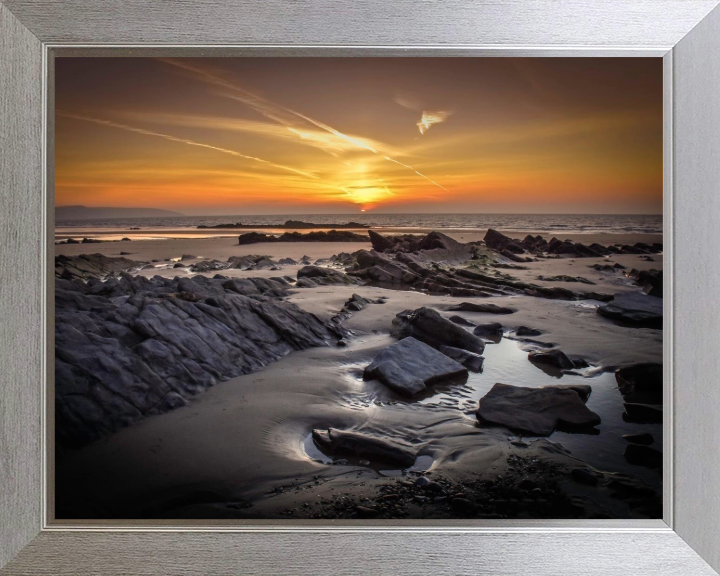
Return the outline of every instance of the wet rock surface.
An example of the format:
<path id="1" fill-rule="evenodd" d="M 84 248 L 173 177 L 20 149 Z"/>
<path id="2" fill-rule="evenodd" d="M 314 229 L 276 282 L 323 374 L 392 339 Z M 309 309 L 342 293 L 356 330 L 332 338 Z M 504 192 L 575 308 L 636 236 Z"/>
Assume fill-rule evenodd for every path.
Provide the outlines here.
<path id="1" fill-rule="evenodd" d="M 545 364 L 562 370 L 567 369 L 571 369 L 575 367 L 574 363 L 560 350 L 555 349 L 553 350 L 541 350 L 531 351 L 528 355 L 528 359 L 532 362 L 538 364 Z"/>
<path id="2" fill-rule="evenodd" d="M 481 372 L 483 367 L 484 357 L 478 354 L 461 349 L 449 346 L 440 346 L 439 351 L 463 365 L 469 370 L 475 372 Z"/>
<path id="3" fill-rule="evenodd" d="M 508 428 L 540 436 L 548 436 L 561 425 L 579 430 L 592 428 L 600 423 L 600 417 L 586 407 L 580 396 L 574 390 L 557 388 L 549 386 L 544 388 L 529 388 L 497 383 L 480 401 L 477 415 L 479 422 L 502 425 Z"/>
<path id="4" fill-rule="evenodd" d="M 468 372 L 466 368 L 451 358 L 418 340 L 412 337 L 407 337 L 379 352 L 370 365 L 365 368 L 363 376 L 366 380 L 375 379 L 379 380 L 395 392 L 401 395 L 411 397 L 426 392 L 428 387 L 441 382 L 457 380 L 462 381 L 467 380 Z"/>
<path id="5" fill-rule="evenodd" d="M 398 339 L 412 337 L 435 348 L 445 345 L 463 349 L 479 354 L 483 352 L 485 345 L 481 339 L 442 316 L 435 309 L 424 307 L 416 310 L 407 310 L 400 313 L 393 319 L 392 326 L 390 331 L 391 335 Z"/>
<path id="6" fill-rule="evenodd" d="M 405 467 L 411 466 L 416 461 L 418 449 L 399 440 L 389 439 L 355 431 L 345 431 L 332 428 L 325 430 L 315 428 L 312 432 L 313 440 L 319 448 L 328 453 L 353 457 L 366 457 L 378 462 Z"/>
<path id="7" fill-rule="evenodd" d="M 288 287 L 273 280 L 259 278 L 229 279 L 187 278 L 135 277 L 122 273 L 120 277 L 103 281 L 56 280 L 55 301 L 55 355 L 56 429 L 58 442 L 70 445 L 82 445 L 108 434 L 144 417 L 182 405 L 187 398 L 229 378 L 252 372 L 293 351 L 334 343 L 345 334 L 338 326 L 327 324 L 293 304 L 280 300 Z"/>
<path id="8" fill-rule="evenodd" d="M 651 296 L 640 293 L 624 293 L 615 295 L 614 299 L 606 304 L 598 307 L 597 313 L 625 325 L 662 329 L 663 319 L 663 300 L 655 296 Z"/>

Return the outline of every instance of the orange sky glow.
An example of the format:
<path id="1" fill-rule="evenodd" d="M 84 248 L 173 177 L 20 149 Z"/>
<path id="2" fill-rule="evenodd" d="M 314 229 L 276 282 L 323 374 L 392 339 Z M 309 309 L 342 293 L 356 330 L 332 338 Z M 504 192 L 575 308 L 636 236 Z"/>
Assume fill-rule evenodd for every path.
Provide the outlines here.
<path id="1" fill-rule="evenodd" d="M 57 58 L 55 66 L 55 204 L 69 205 L 164 208 L 190 214 L 290 214 L 374 212 L 526 213 L 662 213 L 662 59 L 649 58 Z"/>

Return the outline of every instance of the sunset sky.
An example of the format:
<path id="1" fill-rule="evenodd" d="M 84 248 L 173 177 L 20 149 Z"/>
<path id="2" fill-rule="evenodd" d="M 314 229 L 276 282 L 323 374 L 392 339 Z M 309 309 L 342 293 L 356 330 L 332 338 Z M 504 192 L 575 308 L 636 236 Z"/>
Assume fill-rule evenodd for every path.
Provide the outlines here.
<path id="1" fill-rule="evenodd" d="M 210 58 L 158 59 L 140 58 L 57 58 L 56 63 L 55 205 L 71 205 L 163 208 L 190 214 L 291 214 L 376 212 L 521 213 L 660 213 L 662 209 L 662 60 L 658 58 Z"/>

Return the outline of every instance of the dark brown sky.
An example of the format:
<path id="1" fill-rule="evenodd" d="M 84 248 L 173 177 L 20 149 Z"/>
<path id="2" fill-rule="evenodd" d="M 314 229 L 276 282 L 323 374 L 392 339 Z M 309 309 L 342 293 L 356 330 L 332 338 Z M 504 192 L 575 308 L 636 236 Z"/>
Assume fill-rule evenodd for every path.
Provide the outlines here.
<path id="1" fill-rule="evenodd" d="M 56 62 L 56 203 L 62 205 L 159 207 L 191 214 L 353 212 L 360 210 L 388 212 L 483 212 L 660 213 L 662 208 L 662 61 L 658 58 L 236 58 L 166 60 L 142 58 L 59 58 Z"/>

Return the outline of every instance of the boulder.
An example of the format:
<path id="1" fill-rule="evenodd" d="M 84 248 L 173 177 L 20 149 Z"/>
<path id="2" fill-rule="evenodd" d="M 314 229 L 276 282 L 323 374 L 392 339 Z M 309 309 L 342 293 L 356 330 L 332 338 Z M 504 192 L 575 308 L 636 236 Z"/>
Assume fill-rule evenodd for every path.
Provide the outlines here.
<path id="1" fill-rule="evenodd" d="M 445 345 L 459 348 L 480 354 L 484 351 L 484 342 L 476 336 L 442 316 L 434 309 L 424 307 L 413 311 L 408 309 L 400 313 L 393 319 L 392 326 L 390 331 L 391 335 L 399 339 L 412 337 L 436 348 Z"/>
<path id="2" fill-rule="evenodd" d="M 538 364 L 545 364 L 562 370 L 567 369 L 571 369 L 575 367 L 574 363 L 562 351 L 555 349 L 551 350 L 539 350 L 531 351 L 528 355 L 528 359 L 532 362 Z"/>
<path id="3" fill-rule="evenodd" d="M 525 336 L 538 336 L 542 334 L 542 331 L 524 326 L 519 326 L 515 332 L 516 336 L 524 337 Z"/>
<path id="4" fill-rule="evenodd" d="M 339 430 L 334 428 L 328 428 L 327 430 L 313 429 L 312 436 L 315 443 L 324 452 L 351 457 L 364 457 L 376 461 L 399 466 L 405 468 L 413 465 L 417 457 L 417 449 L 400 441 L 391 440 L 360 432 Z"/>
<path id="5" fill-rule="evenodd" d="M 558 427 L 568 427 L 579 430 L 588 429 L 600 424 L 600 417 L 588 408 L 575 390 L 552 387 L 540 388 L 529 388 L 497 383 L 480 401 L 477 415 L 478 421 L 501 425 L 511 429 L 539 436 L 548 436 Z"/>
<path id="6" fill-rule="evenodd" d="M 465 302 L 448 308 L 448 310 L 455 311 L 462 311 L 505 315 L 514 313 L 513 309 L 505 307 L 501 307 L 494 304 L 480 304 Z"/>
<path id="7" fill-rule="evenodd" d="M 586 404 L 592 392 L 592 388 L 590 385 L 580 384 L 554 384 L 550 385 L 541 386 L 540 388 L 549 388 L 571 390 L 575 391 Z"/>
<path id="8" fill-rule="evenodd" d="M 655 296 L 646 295 L 641 293 L 630 292 L 615 295 L 614 299 L 606 304 L 598 307 L 597 313 L 624 325 L 662 329 L 663 321 L 663 299 Z"/>
<path id="9" fill-rule="evenodd" d="M 650 404 L 663 404 L 663 368 L 661 363 L 640 363 L 619 368 L 615 373 L 618 388 L 626 402 Z"/>
<path id="10" fill-rule="evenodd" d="M 364 379 L 378 379 L 398 394 L 411 397 L 426 391 L 428 387 L 441 382 L 455 380 L 466 380 L 468 375 L 467 369 L 459 363 L 442 353 L 412 337 L 406 337 L 399 342 L 381 351 L 364 371 Z"/>
<path id="11" fill-rule="evenodd" d="M 469 370 L 475 372 L 481 372 L 483 367 L 484 357 L 469 351 L 449 346 L 440 346 L 439 351 L 463 365 Z"/>
<path id="12" fill-rule="evenodd" d="M 449 320 L 456 324 L 463 326 L 471 327 L 475 326 L 475 324 L 458 315 L 454 315 L 454 316 L 449 317 Z"/>
<path id="13" fill-rule="evenodd" d="M 503 328 L 502 324 L 495 322 L 491 323 L 481 324 L 475 327 L 473 331 L 474 334 L 479 336 L 492 337 L 503 336 Z"/>

